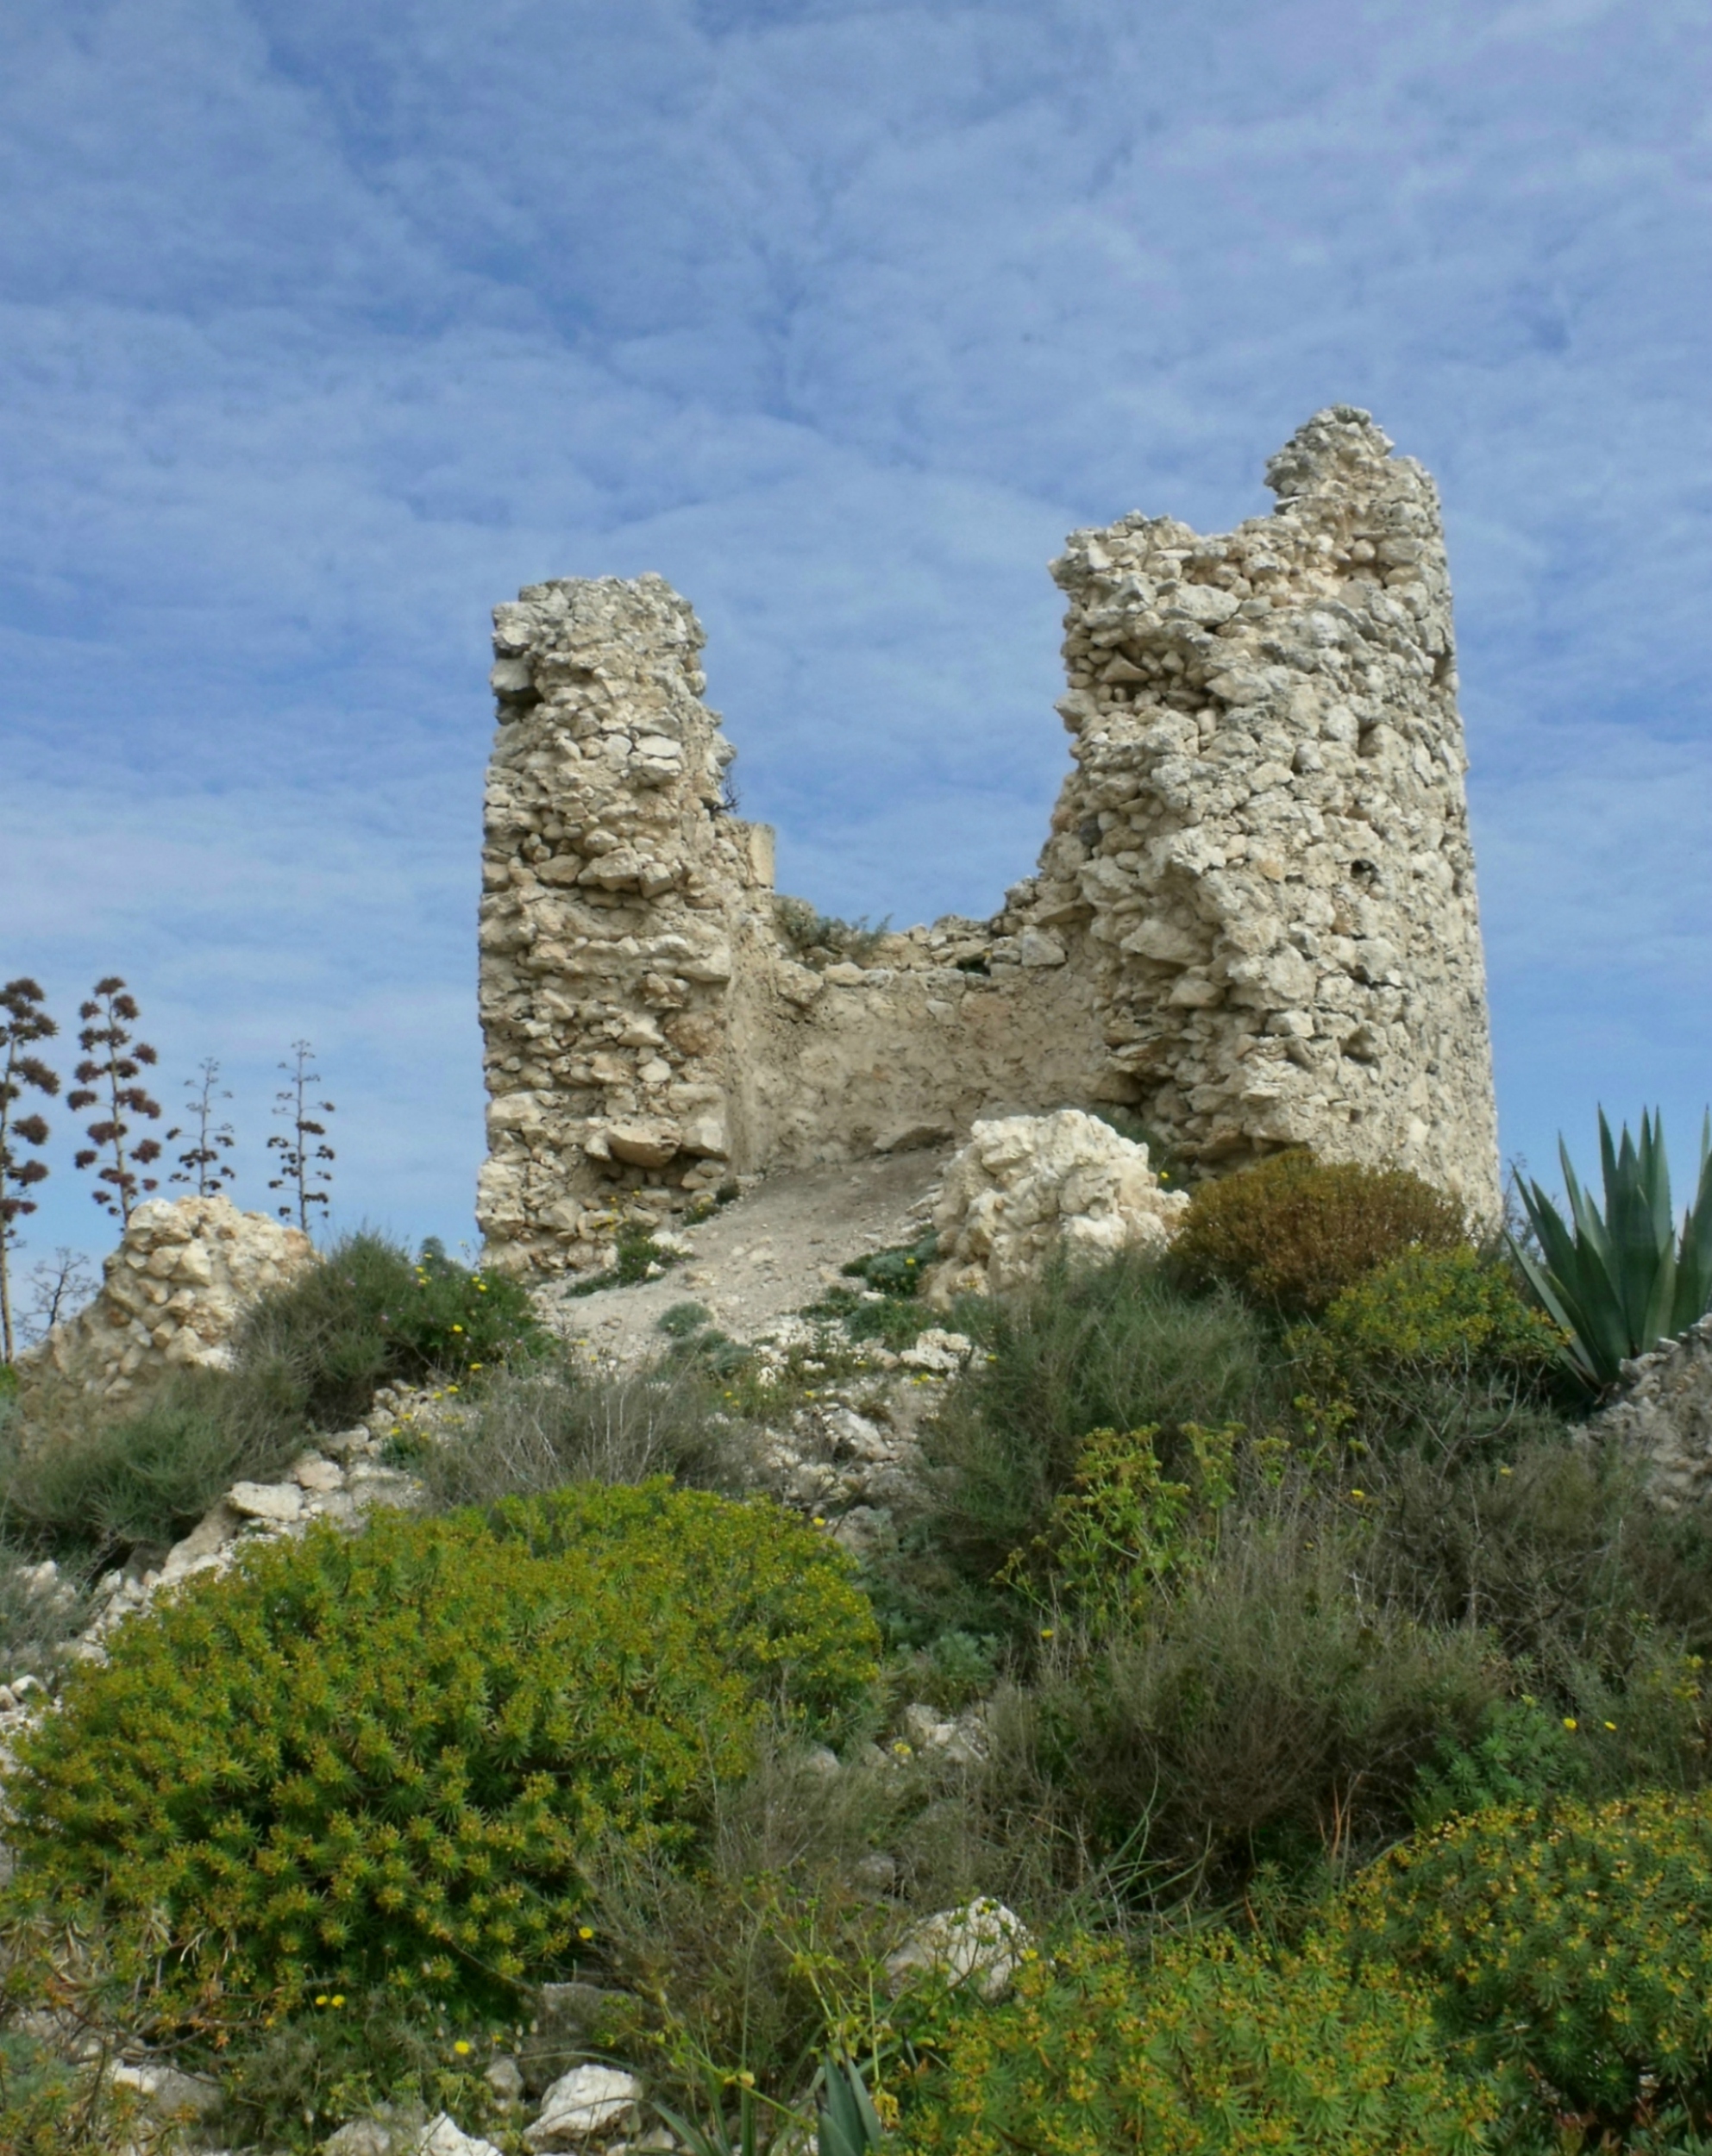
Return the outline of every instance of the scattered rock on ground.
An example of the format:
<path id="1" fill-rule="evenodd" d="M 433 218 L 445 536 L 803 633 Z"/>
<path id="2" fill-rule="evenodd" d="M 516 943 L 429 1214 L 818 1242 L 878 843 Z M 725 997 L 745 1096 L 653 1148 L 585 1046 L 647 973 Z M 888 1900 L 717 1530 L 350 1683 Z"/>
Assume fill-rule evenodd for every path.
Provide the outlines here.
<path id="1" fill-rule="evenodd" d="M 632 2122 L 642 2098 L 642 2085 L 636 2077 L 618 2068 L 585 2063 L 561 2077 L 546 2092 L 539 2118 L 524 2132 L 524 2140 L 538 2156 L 549 2156 L 550 2152 L 574 2151 L 595 2137 Z"/>
<path id="2" fill-rule="evenodd" d="M 1038 1276 L 1054 1255 L 1099 1261 L 1130 1247 L 1163 1250 L 1189 1202 L 1186 1194 L 1164 1191 L 1151 1166 L 1147 1146 L 1124 1138 L 1097 1118 L 1074 1108 L 1041 1116 L 1015 1116 L 975 1123 L 969 1144 L 950 1163 L 932 1220 L 938 1235 L 938 1258 L 925 1281 L 923 1293 L 936 1307 L 946 1308 L 957 1294 L 998 1294 L 1023 1287 Z"/>

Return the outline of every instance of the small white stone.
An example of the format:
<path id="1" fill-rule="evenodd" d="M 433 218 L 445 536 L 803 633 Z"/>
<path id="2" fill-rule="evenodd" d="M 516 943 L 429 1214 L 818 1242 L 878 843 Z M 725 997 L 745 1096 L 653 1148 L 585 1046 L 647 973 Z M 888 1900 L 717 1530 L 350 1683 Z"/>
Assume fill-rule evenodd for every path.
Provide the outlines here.
<path id="1" fill-rule="evenodd" d="M 1030 1936 L 1016 1915 L 997 1901 L 983 1897 L 960 1908 L 935 1914 L 919 1925 L 885 1964 L 894 1995 L 919 1977 L 939 1977 L 953 1986 L 969 1984 L 989 2003 L 1006 1996 Z"/>
<path id="2" fill-rule="evenodd" d="M 303 1494 L 295 1484 L 265 1484 L 241 1482 L 229 1489 L 225 1502 L 244 1517 L 260 1521 L 288 1524 L 298 1520 L 303 1509 Z"/>
<path id="3" fill-rule="evenodd" d="M 555 2081 L 546 2092 L 539 2117 L 523 2134 L 526 2144 L 540 2156 L 549 2156 L 550 2152 L 573 2150 L 596 2135 L 619 2126 L 640 2103 L 643 2090 L 637 2078 L 624 2071 L 595 2064 L 579 2065 Z"/>

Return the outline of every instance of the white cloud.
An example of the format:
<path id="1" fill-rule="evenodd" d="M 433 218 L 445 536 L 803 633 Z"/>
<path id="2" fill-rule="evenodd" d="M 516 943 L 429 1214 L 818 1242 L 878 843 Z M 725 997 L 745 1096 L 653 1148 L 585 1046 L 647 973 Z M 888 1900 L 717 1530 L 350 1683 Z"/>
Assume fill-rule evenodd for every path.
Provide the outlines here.
<path id="1" fill-rule="evenodd" d="M 537 575 L 661 568 L 697 602 L 749 811 L 780 818 L 783 880 L 850 912 L 985 906 L 1029 864 L 1063 759 L 1052 701 L 1059 604 L 1043 568 L 1068 527 L 1145 506 L 1214 528 L 1264 508 L 1263 460 L 1319 404 L 1362 401 L 1439 477 L 1451 524 L 1508 1140 L 1541 1157 L 1556 1125 L 1704 1082 L 1708 724 L 1703 594 L 1712 579 L 1712 426 L 1703 392 L 1712 160 L 1698 98 L 1710 33 L 1688 1 L 1440 7 L 1244 0 L 1221 9 L 1070 0 L 975 5 L 405 0 L 378 15 L 316 0 L 16 0 L 0 95 L 0 329 L 9 366 L 0 426 L 2 966 L 76 982 L 116 966 L 130 975 L 180 1062 L 223 1052 L 259 1102 L 277 1049 L 314 1037 L 342 1100 L 342 1191 L 412 1231 L 464 1233 L 480 1126 L 471 1006 L 474 793 L 486 743 L 485 610 Z"/>

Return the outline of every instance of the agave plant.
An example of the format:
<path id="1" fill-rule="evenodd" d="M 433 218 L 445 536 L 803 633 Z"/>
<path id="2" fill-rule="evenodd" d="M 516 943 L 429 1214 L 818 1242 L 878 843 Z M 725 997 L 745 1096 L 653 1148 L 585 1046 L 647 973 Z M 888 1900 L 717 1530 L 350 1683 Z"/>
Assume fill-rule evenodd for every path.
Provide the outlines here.
<path id="1" fill-rule="evenodd" d="M 1538 1257 L 1512 1240 L 1512 1251 L 1543 1306 L 1569 1335 L 1565 1357 L 1585 1382 L 1599 1390 L 1616 1382 L 1621 1363 L 1684 1332 L 1712 1307 L 1712 1112 L 1702 1127 L 1697 1192 L 1678 1232 L 1672 1210 L 1669 1169 L 1660 1116 L 1642 1114 L 1638 1144 L 1624 1125 L 1620 1145 L 1615 1145 L 1602 1108 L 1599 1123 L 1605 1201 L 1603 1213 L 1579 1183 L 1561 1138 L 1559 1149 L 1571 1218 L 1566 1221 L 1537 1182 L 1520 1186 L 1521 1199 L 1540 1249 Z"/>

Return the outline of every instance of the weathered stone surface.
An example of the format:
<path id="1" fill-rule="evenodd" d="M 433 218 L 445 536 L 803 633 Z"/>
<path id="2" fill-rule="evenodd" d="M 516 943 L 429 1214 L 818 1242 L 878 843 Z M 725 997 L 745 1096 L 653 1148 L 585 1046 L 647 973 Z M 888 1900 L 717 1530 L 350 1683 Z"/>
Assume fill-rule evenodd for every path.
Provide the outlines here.
<path id="1" fill-rule="evenodd" d="M 561 2077 L 546 2093 L 539 2118 L 523 2134 L 526 2144 L 540 2156 L 549 2156 L 549 2153 L 580 2149 L 592 2139 L 618 2128 L 632 2116 L 643 2096 L 642 2086 L 636 2077 L 620 2069 L 586 2063 Z"/>
<path id="2" fill-rule="evenodd" d="M 989 921 L 954 917 L 839 950 L 793 940 L 771 889 L 771 834 L 727 812 L 720 779 L 733 754 L 701 698 L 700 625 L 659 577 L 536 584 L 494 615 L 500 727 L 490 771 L 480 944 L 491 1141 L 477 1207 L 492 1260 L 527 1270 L 604 1264 L 620 1225 L 662 1221 L 730 1175 L 849 1158 L 1013 1113 L 1110 1101 L 1132 1106 L 1198 1174 L 1308 1143 L 1327 1156 L 1408 1165 L 1489 1218 L 1499 1212 L 1496 1120 L 1445 560 L 1433 484 L 1362 412 L 1339 405 L 1310 419 L 1268 467 L 1278 506 L 1222 536 L 1138 514 L 1073 536 L 1052 573 L 1064 591 L 1072 761 L 1038 864 Z"/>
<path id="3" fill-rule="evenodd" d="M 442 2113 L 429 2123 L 414 2146 L 413 2156 L 501 2156 L 500 2151 L 490 2140 L 465 2133 L 447 2114 Z"/>
<path id="4" fill-rule="evenodd" d="M 1007 1996 L 1030 1938 L 1025 1925 L 1007 1906 L 993 1899 L 981 1898 L 958 1908 L 940 1912 L 923 1921 L 885 1964 L 894 1995 L 921 1977 L 938 1978 L 954 1985 L 970 1984 L 982 1999 L 994 2003 Z"/>
<path id="5" fill-rule="evenodd" d="M 105 1260 L 103 1286 L 91 1304 L 22 1359 L 72 1377 L 103 1396 L 119 1400 L 148 1378 L 174 1366 L 223 1367 L 229 1358 L 230 1338 L 246 1307 L 267 1289 L 287 1284 L 317 1260 L 307 1235 L 261 1214 L 240 1212 L 226 1197 L 147 1200 L 133 1211 L 118 1249 Z"/>
<path id="6" fill-rule="evenodd" d="M 1125 1138 L 1099 1119 L 1074 1109 L 1039 1117 L 1017 1117 L 976 1123 L 968 1144 L 950 1163 L 935 1216 L 941 1255 L 924 1282 L 923 1293 L 935 1307 L 944 1307 L 959 1294 L 1001 1294 L 1038 1278 L 1055 1254 L 1073 1261 L 1105 1258 L 1130 1247 L 1163 1250 L 1188 1204 L 1187 1194 L 1163 1190 L 1150 1163 L 1147 1146 Z"/>
<path id="7" fill-rule="evenodd" d="M 1665 1510 L 1703 1502 L 1712 1495 L 1712 1315 L 1708 1315 L 1679 1338 L 1622 1365 L 1622 1391 L 1586 1426 L 1590 1437 L 1601 1442 L 1621 1444 L 1651 1463 L 1651 1493 Z"/>

